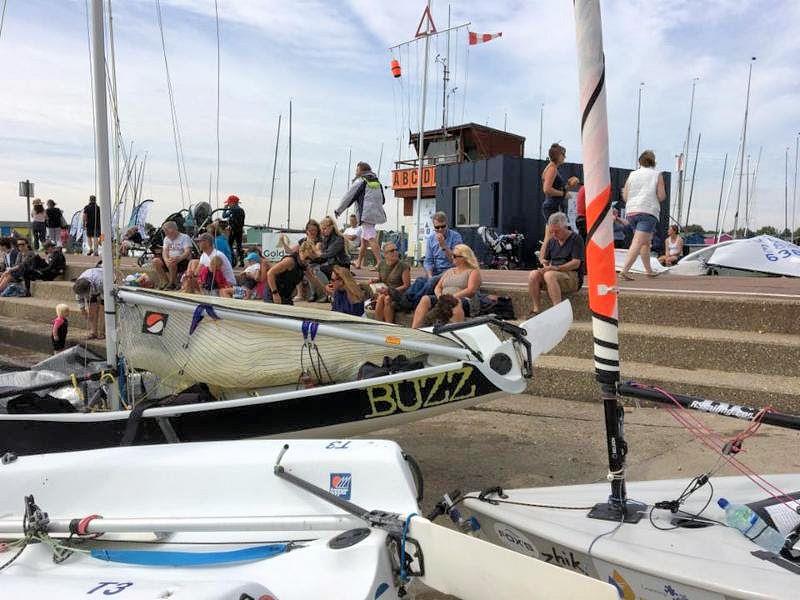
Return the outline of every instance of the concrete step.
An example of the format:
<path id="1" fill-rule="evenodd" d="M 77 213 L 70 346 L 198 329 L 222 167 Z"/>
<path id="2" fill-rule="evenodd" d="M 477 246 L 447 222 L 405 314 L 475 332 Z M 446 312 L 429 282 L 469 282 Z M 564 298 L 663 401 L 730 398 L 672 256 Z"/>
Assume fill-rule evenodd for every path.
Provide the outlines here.
<path id="1" fill-rule="evenodd" d="M 4 347 L 3 354 L 10 355 L 16 353 L 9 350 L 22 349 L 29 351 L 48 354 L 52 352 L 52 347 L 50 339 L 50 323 L 38 323 L 25 320 L 21 321 L 12 317 L 0 316 L 0 343 Z M 78 345 L 86 346 L 96 354 L 105 355 L 104 340 L 87 340 L 88 330 L 76 325 L 71 314 L 69 321 L 70 325 L 67 338 L 67 346 Z"/>
<path id="2" fill-rule="evenodd" d="M 800 373 L 800 335 L 754 332 L 747 332 L 650 325 L 623 322 L 620 326 L 620 352 L 623 363 L 635 362 L 689 369 L 703 368 L 723 371 L 795 376 Z M 566 337 L 550 354 L 591 359 L 593 350 L 591 324 L 587 322 L 575 322 Z"/>
<path id="3" fill-rule="evenodd" d="M 624 362 L 621 381 L 635 380 L 641 383 L 658 386 L 669 392 L 692 395 L 735 404 L 763 407 L 769 405 L 781 411 L 800 415 L 800 377 L 796 376 L 754 374 L 727 372 L 709 369 L 684 369 L 634 362 Z M 545 355 L 537 359 L 533 378 L 528 386 L 527 393 L 570 400 L 597 401 L 599 397 L 599 388 L 594 376 L 594 365 L 592 360 L 565 356 Z"/>
<path id="4" fill-rule="evenodd" d="M 0 316 L 11 318 L 22 325 L 27 320 L 35 326 L 46 330 L 56 316 L 55 307 L 61 300 L 57 301 L 45 298 L 27 297 L 29 298 L 0 298 Z M 64 302 L 70 306 L 69 322 L 71 327 L 86 329 L 86 319 L 80 312 L 79 308 L 73 297 L 72 302 Z"/>
<path id="5" fill-rule="evenodd" d="M 56 303 L 61 302 L 75 302 L 75 294 L 72 292 L 73 282 L 66 280 L 57 280 L 55 281 L 31 281 L 31 295 L 33 297 L 45 300 L 50 300 Z"/>

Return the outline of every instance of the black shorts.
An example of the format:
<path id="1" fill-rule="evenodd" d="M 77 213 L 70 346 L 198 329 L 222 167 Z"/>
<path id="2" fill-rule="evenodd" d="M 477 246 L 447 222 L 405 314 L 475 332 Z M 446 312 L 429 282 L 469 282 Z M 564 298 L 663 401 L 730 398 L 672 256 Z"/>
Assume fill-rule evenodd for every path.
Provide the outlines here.
<path id="1" fill-rule="evenodd" d="M 104 300 L 102 292 L 101 294 L 93 294 L 89 296 L 88 300 L 88 304 L 104 304 Z"/>

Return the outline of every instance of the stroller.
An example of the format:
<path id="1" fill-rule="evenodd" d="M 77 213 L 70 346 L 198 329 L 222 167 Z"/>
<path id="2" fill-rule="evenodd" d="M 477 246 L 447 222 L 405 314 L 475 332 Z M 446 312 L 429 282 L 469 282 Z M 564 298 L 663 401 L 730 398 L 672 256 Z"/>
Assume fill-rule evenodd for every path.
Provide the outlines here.
<path id="1" fill-rule="evenodd" d="M 524 239 L 524 235 L 519 233 L 501 234 L 498 235 L 492 228 L 484 226 L 480 226 L 477 231 L 481 239 L 488 249 L 491 256 L 490 261 L 485 265 L 487 268 L 504 270 L 513 269 L 517 269 L 521 267 L 521 256 Z"/>

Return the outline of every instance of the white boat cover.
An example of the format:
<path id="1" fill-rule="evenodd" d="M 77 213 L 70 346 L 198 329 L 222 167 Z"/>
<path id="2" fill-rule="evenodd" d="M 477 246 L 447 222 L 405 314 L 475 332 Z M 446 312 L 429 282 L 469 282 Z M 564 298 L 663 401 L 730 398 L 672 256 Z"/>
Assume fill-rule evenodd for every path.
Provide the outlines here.
<path id="1" fill-rule="evenodd" d="M 736 240 L 731 243 L 719 245 L 707 260 L 709 265 L 755 272 L 794 277 L 800 277 L 800 246 L 769 235 L 763 235 L 746 239 Z"/>
<path id="2" fill-rule="evenodd" d="M 152 309 L 147 306 L 147 297 L 158 297 L 251 313 L 297 320 L 343 324 L 379 336 L 426 342 L 444 347 L 458 347 L 455 341 L 426 332 L 336 312 L 259 302 L 129 288 L 124 289 L 142 297 L 142 305 L 127 302 L 118 304 L 118 328 L 121 353 L 132 368 L 150 371 L 161 377 L 165 385 L 179 391 L 198 382 L 209 384 L 212 389 L 237 390 L 297 384 L 303 370 L 312 371 L 311 360 L 301 334 L 265 325 L 256 325 L 223 318 L 215 320 L 206 314 L 191 335 L 192 312 Z M 410 358 L 414 355 L 410 351 L 331 337 L 318 336 L 315 341 L 330 377 L 337 382 L 355 380 L 361 365 L 366 361 L 381 364 L 385 356 L 393 357 L 403 354 Z"/>
<path id="3" fill-rule="evenodd" d="M 615 249 L 615 267 L 617 272 L 622 272 L 627 256 L 628 249 Z M 669 271 L 670 269 L 665 267 L 659 263 L 657 258 L 653 256 L 650 256 L 650 261 L 651 271 L 657 274 L 661 274 Z M 646 273 L 641 257 L 639 256 L 632 265 L 629 272 L 642 274 Z"/>

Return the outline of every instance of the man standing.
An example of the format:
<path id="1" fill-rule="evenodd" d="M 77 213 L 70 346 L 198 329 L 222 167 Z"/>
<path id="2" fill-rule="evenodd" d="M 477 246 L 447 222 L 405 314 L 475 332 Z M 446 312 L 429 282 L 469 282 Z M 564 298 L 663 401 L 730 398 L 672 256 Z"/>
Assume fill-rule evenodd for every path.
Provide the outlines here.
<path id="1" fill-rule="evenodd" d="M 189 236 L 179 231 L 174 221 L 166 221 L 162 227 L 164 234 L 162 256 L 153 259 L 153 265 L 159 277 L 159 289 L 178 289 L 179 275 L 187 270 L 192 248 L 192 242 Z M 163 277 L 168 274 L 168 281 L 163 284 Z"/>
<path id="2" fill-rule="evenodd" d="M 88 204 L 83 208 L 82 221 L 88 246 L 87 254 L 97 256 L 98 252 L 98 243 L 101 232 L 100 209 L 97 203 L 95 195 L 90 195 Z"/>
<path id="3" fill-rule="evenodd" d="M 368 245 L 374 256 L 376 265 L 380 262 L 381 258 L 376 225 L 385 223 L 387 219 L 383 207 L 385 200 L 382 185 L 368 163 L 364 162 L 358 162 L 356 168 L 356 173 L 350 188 L 335 211 L 336 218 L 355 202 L 357 218 L 362 229 L 361 236 L 361 248 L 356 266 L 360 268 Z"/>
<path id="4" fill-rule="evenodd" d="M 464 242 L 459 232 L 449 229 L 447 223 L 447 215 L 440 211 L 434 214 L 432 218 L 433 230 L 426 240 L 426 250 L 423 265 L 429 278 L 437 277 L 453 266 L 453 247 Z"/>
<path id="5" fill-rule="evenodd" d="M 230 195 L 225 202 L 226 207 L 223 213 L 223 219 L 227 221 L 230 228 L 228 240 L 233 256 L 233 264 L 238 264 L 244 267 L 244 254 L 242 246 L 243 238 L 243 230 L 245 222 L 245 211 L 239 206 L 240 200 L 236 195 Z"/>
<path id="6" fill-rule="evenodd" d="M 555 212 L 548 219 L 549 240 L 540 258 L 543 267 L 531 272 L 529 276 L 529 294 L 531 298 L 533 308 L 529 317 L 539 313 L 541 309 L 540 300 L 540 290 L 545 287 L 553 306 L 561 302 L 563 293 L 571 293 L 577 291 L 582 286 L 584 271 L 584 242 L 580 236 L 568 228 L 568 221 L 565 213 Z"/>

